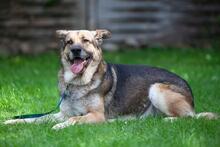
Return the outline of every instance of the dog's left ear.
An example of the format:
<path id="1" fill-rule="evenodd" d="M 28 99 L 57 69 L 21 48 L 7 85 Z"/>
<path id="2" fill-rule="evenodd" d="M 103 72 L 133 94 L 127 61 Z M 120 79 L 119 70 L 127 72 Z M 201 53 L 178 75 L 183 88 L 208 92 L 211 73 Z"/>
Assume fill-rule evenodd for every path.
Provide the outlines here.
<path id="1" fill-rule="evenodd" d="M 101 39 L 106 39 L 111 38 L 111 34 L 110 31 L 109 31 L 105 29 L 98 29 L 97 31 L 96 29 L 96 33 L 95 37 Z"/>
<path id="2" fill-rule="evenodd" d="M 111 38 L 111 34 L 110 31 L 109 31 L 105 29 L 99 29 L 95 31 L 93 31 L 95 39 L 96 39 L 99 44 L 101 44 L 104 38 L 105 39 Z"/>

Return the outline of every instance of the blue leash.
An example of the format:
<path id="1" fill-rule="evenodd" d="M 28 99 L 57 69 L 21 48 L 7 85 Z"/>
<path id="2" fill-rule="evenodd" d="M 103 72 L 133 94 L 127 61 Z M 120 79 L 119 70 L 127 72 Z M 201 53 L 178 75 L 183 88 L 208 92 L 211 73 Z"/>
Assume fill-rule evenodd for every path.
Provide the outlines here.
<path id="1" fill-rule="evenodd" d="M 12 117 L 14 119 L 18 119 L 33 118 L 42 117 L 43 116 L 51 113 L 58 109 L 61 103 L 66 96 L 66 95 L 64 92 L 61 96 L 59 101 L 55 109 L 52 110 L 48 112 L 44 113 L 34 114 L 30 114 L 20 115 Z"/>

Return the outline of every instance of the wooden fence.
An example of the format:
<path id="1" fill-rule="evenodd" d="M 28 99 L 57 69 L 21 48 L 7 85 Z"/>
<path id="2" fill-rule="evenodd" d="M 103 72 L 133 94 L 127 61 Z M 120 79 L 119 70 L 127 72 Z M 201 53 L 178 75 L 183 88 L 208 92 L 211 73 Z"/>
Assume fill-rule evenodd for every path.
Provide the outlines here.
<path id="1" fill-rule="evenodd" d="M 154 46 L 190 46 L 209 47 L 213 39 L 218 39 L 220 34 L 220 0 L 46 0 L 2 0 L 0 6 L 0 52 L 19 53 L 38 53 L 53 48 L 57 48 L 58 44 L 54 33 L 56 29 L 87 29 L 106 28 L 112 31 L 113 37 L 103 45 L 105 49 L 116 49 L 129 46 L 133 47 Z"/>
<path id="2" fill-rule="evenodd" d="M 82 4 L 81 4 L 80 0 L 61 0 L 51 1 L 51 5 L 48 0 L 1 0 L 0 9 L 0 34 L 1 32 L 0 41 L 0 51 L 13 54 L 20 53 L 37 53 L 45 51 L 45 50 L 58 48 L 58 44 L 55 35 L 55 31 L 58 29 L 70 29 L 82 27 L 84 15 L 81 9 Z"/>
<path id="3" fill-rule="evenodd" d="M 97 27 L 110 29 L 113 33 L 112 39 L 106 44 L 106 48 L 118 48 L 118 45 L 127 45 L 135 47 L 148 46 L 181 46 L 179 47 L 189 46 L 209 47 L 213 38 L 217 38 L 220 34 L 220 1 L 216 0 L 147 0 L 92 0 L 89 5 L 90 9 L 89 16 L 90 20 L 88 23 L 90 28 L 95 28 Z"/>

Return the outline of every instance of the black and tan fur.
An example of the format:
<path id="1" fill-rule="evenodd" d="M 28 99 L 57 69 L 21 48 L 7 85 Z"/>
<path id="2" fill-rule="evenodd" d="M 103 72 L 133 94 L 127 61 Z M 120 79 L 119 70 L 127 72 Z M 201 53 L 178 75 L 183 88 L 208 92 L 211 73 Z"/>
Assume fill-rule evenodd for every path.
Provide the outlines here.
<path id="1" fill-rule="evenodd" d="M 103 40 L 110 37 L 110 32 L 106 30 L 97 30 L 95 31 L 79 30 L 74 31 L 62 30 L 57 31 L 58 36 L 64 43 L 61 53 L 61 58 L 62 66 L 59 72 L 59 85 L 60 93 L 65 93 L 65 97 L 60 106 L 60 112 L 56 114 L 51 114 L 38 118 L 8 120 L 4 124 L 24 123 L 22 122 L 31 123 L 33 122 L 38 123 L 49 121 L 60 122 L 54 126 L 53 129 L 61 129 L 76 123 L 94 123 L 103 122 L 110 119 L 119 118 L 123 118 L 128 116 L 134 118 L 138 117 L 143 118 L 152 115 L 154 116 L 160 114 L 173 118 L 178 117 L 196 116 L 198 117 L 217 118 L 215 114 L 207 112 L 196 115 L 194 109 L 193 94 L 187 82 L 175 74 L 163 69 L 144 65 L 131 65 L 109 64 L 104 61 L 102 55 L 102 50 L 100 46 Z M 77 57 L 72 53 L 77 49 L 80 51 L 80 56 L 85 59 L 87 63 L 80 74 L 74 74 L 71 70 L 71 65 L 70 61 Z"/>

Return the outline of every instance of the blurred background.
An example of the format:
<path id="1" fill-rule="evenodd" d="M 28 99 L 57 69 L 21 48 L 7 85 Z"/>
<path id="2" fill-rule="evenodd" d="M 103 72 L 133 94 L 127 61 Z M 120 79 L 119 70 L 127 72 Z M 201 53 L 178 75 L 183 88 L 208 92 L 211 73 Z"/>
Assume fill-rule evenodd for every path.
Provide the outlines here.
<path id="1" fill-rule="evenodd" d="M 0 54 L 17 54 L 21 53 L 28 54 L 35 54 L 44 52 L 52 49 L 53 50 L 58 48 L 58 41 L 55 36 L 55 30 L 60 29 L 90 29 L 103 28 L 108 29 L 113 33 L 112 38 L 105 43 L 103 48 L 106 50 L 117 50 L 120 48 L 130 48 L 163 47 L 189 47 L 208 48 L 219 47 L 220 25 L 220 0 L 1 0 L 0 9 Z"/>

